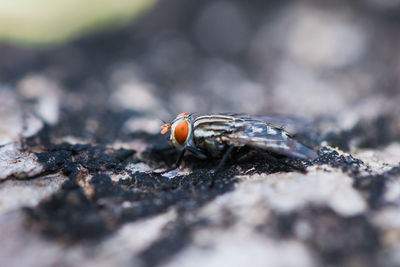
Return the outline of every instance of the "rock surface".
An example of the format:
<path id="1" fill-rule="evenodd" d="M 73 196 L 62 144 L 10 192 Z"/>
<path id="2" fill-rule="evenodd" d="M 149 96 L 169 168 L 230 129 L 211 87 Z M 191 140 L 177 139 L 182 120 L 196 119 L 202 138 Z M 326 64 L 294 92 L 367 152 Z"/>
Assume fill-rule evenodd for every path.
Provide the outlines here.
<path id="1" fill-rule="evenodd" d="M 120 31 L 91 37 L 50 50 L 35 51 L 0 45 L 0 79 L 0 262 L 8 266 L 250 266 L 400 266 L 400 92 L 398 74 L 400 63 L 397 44 L 400 21 L 391 17 L 393 12 L 378 1 L 358 2 L 351 5 L 345 0 L 332 4 L 304 1 L 293 3 L 248 3 L 220 1 L 171 0 L 160 2 L 151 13 L 130 27 Z M 161 175 L 153 173 L 173 165 L 178 153 L 169 147 L 167 138 L 157 133 L 157 127 L 181 112 L 226 112 L 230 111 L 263 115 L 286 114 L 267 118 L 292 132 L 296 138 L 318 152 L 318 159 L 304 161 L 251 151 L 235 151 L 220 172 L 214 174 L 213 170 L 218 163 L 216 159 L 199 160 L 187 155 L 181 168 Z M 221 38 L 231 23 L 238 31 Z"/>

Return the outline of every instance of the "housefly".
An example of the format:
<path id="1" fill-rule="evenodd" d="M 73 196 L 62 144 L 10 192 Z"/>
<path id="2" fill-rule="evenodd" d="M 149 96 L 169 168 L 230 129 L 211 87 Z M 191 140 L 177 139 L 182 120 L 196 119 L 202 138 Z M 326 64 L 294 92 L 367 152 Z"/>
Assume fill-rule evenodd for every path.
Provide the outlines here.
<path id="1" fill-rule="evenodd" d="M 217 168 L 222 166 L 233 149 L 245 146 L 256 148 L 286 156 L 301 159 L 316 159 L 317 153 L 296 140 L 281 127 L 275 125 L 256 117 L 241 115 L 212 114 L 208 115 L 196 116 L 186 113 L 181 113 L 171 123 L 167 123 L 161 126 L 163 135 L 171 130 L 170 140 L 175 147 L 181 151 L 175 165 L 170 170 L 178 167 L 182 161 L 185 151 L 188 151 L 200 159 L 204 159 L 209 156 L 222 158 Z"/>

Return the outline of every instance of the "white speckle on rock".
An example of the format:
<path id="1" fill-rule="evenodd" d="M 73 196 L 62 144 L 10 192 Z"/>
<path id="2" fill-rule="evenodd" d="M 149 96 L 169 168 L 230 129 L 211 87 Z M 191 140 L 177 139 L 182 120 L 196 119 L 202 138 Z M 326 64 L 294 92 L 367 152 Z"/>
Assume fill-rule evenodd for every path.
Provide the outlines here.
<path id="1" fill-rule="evenodd" d="M 260 202 L 264 201 L 273 209 L 282 212 L 290 212 L 308 204 L 323 205 L 327 205 L 343 216 L 350 216 L 359 214 L 365 211 L 367 206 L 365 201 L 359 192 L 352 187 L 352 179 L 345 174 L 339 171 L 326 172 L 321 170 L 310 171 L 307 175 L 296 173 L 282 173 L 267 175 L 263 174 L 259 175 L 250 176 L 246 183 L 239 185 L 236 191 L 232 193 L 231 203 L 235 203 L 239 199 L 243 203 L 247 203 L 249 198 L 258 198 Z M 256 179 L 256 181 L 251 181 L 251 179 Z"/>
<path id="2" fill-rule="evenodd" d="M 62 137 L 56 138 L 54 138 L 56 144 L 57 143 L 61 143 L 65 142 L 71 144 L 71 145 L 84 144 L 89 144 L 90 142 L 89 140 L 73 136 L 67 135 Z"/>
<path id="3" fill-rule="evenodd" d="M 172 170 L 168 172 L 162 174 L 163 176 L 171 179 L 177 176 L 183 175 L 187 175 L 190 174 L 190 170 L 188 169 L 181 168 L 177 168 L 177 169 Z M 158 171 L 160 170 L 155 170 Z"/>
<path id="4" fill-rule="evenodd" d="M 390 259 L 390 261 L 394 261 L 398 263 L 388 266 L 398 266 L 400 262 L 399 251 L 400 253 L 400 210 L 398 206 L 389 206 L 383 209 L 373 213 L 372 220 L 375 225 L 380 229 L 381 235 L 380 240 L 382 244 L 387 250 L 387 255 Z"/>
<path id="5" fill-rule="evenodd" d="M 36 101 L 34 108 L 38 115 L 48 123 L 53 125 L 57 123 L 59 117 L 60 103 L 61 91 L 59 85 L 55 82 L 49 79 L 42 75 L 34 74 L 30 74 L 22 79 L 19 83 L 17 87 L 19 94 L 26 99 Z"/>
<path id="6" fill-rule="evenodd" d="M 1 146 L 0 147 L 0 181 L 9 178 L 7 177 L 23 178 L 32 177 L 37 175 L 44 171 L 43 167 L 37 160 L 37 158 L 34 154 L 22 151 L 21 145 L 16 143 L 13 143 Z"/>
<path id="7" fill-rule="evenodd" d="M 356 126 L 360 119 L 373 121 L 383 114 L 387 114 L 400 113 L 400 109 L 398 104 L 400 99 L 396 98 L 389 99 L 383 96 L 377 95 L 372 96 L 374 97 L 368 98 L 358 99 L 356 103 L 352 104 L 351 109 L 344 109 L 337 113 L 337 121 L 339 124 L 336 130 L 345 130 L 350 129 Z"/>
<path id="8" fill-rule="evenodd" d="M 385 172 L 395 166 L 398 166 L 400 163 L 400 142 L 394 142 L 385 147 L 381 149 L 355 149 L 352 154 L 355 157 L 361 160 L 372 169 L 376 172 L 379 173 Z"/>
<path id="9" fill-rule="evenodd" d="M 43 121 L 38 118 L 37 116 L 33 116 L 32 114 L 28 114 L 25 116 L 23 132 L 20 134 L 24 137 L 30 137 L 34 135 L 40 131 L 43 127 L 44 125 Z"/>
<path id="10" fill-rule="evenodd" d="M 397 207 L 388 207 L 374 214 L 373 220 L 375 224 L 382 228 L 396 228 L 400 230 L 400 209 Z"/>
<path id="11" fill-rule="evenodd" d="M 25 226 L 26 221 L 23 212 L 19 210 L 20 211 L 12 211 L 0 215 L 0 224 L 2 231 L 0 231 L 0 238 L 1 242 L 0 257 L 3 265 L 10 266 L 25 266 L 36 267 L 55 266 L 60 264 L 60 260 L 65 254 L 65 246 L 58 243 L 47 240 L 27 230 Z"/>
<path id="12" fill-rule="evenodd" d="M 126 84 L 121 86 L 111 97 L 112 105 L 121 107 L 126 109 L 137 110 L 143 111 L 158 105 L 154 95 L 152 93 L 152 89 L 151 85 L 143 82 L 136 82 L 138 83 Z"/>
<path id="13" fill-rule="evenodd" d="M 195 267 L 206 266 L 210 267 L 225 266 L 237 267 L 242 266 L 262 267 L 267 266 L 315 266 L 316 264 L 307 248 L 302 244 L 294 240 L 280 241 L 270 240 L 254 233 L 250 233 L 236 229 L 230 229 L 230 231 L 216 230 L 218 231 L 199 231 L 194 234 L 194 243 L 182 251 L 164 266 L 188 266 Z"/>
<path id="14" fill-rule="evenodd" d="M 101 244 L 97 249 L 97 253 L 98 257 L 94 260 L 89 257 L 86 258 L 87 264 L 83 264 L 86 266 L 141 266 L 137 259 L 131 257 L 138 253 L 153 242 L 162 235 L 163 228 L 170 222 L 176 219 L 176 214 L 174 211 L 170 211 L 163 214 L 123 225 L 112 237 L 101 243 Z"/>
<path id="15" fill-rule="evenodd" d="M 301 220 L 295 223 L 294 230 L 296 236 L 303 240 L 310 238 L 313 232 L 313 230 L 311 226 L 308 222 Z"/>
<path id="16" fill-rule="evenodd" d="M 15 95 L 11 89 L 0 86 L 0 139 L 0 145 L 6 144 L 17 140 L 20 136 L 23 130 L 23 124 L 21 107 L 19 104 Z"/>
<path id="17" fill-rule="evenodd" d="M 153 114 L 157 116 L 161 116 L 169 113 L 162 107 L 160 100 L 155 94 L 154 85 L 148 82 L 142 80 L 136 77 L 132 77 L 131 79 L 124 82 L 119 82 L 115 90 L 111 95 L 109 105 L 113 110 L 131 110 L 141 112 L 148 114 Z"/>
<path id="18" fill-rule="evenodd" d="M 143 163 L 139 162 L 141 163 L 131 163 L 126 166 L 125 169 L 133 173 L 136 172 L 145 172 L 153 170 L 147 164 Z"/>
<path id="19" fill-rule="evenodd" d="M 160 127 L 162 123 L 160 119 L 153 118 L 149 117 L 132 117 L 131 119 L 127 120 L 123 126 L 122 130 L 127 133 L 142 132 L 146 132 L 150 134 L 155 134 L 159 133 L 161 128 Z"/>
<path id="20" fill-rule="evenodd" d="M 389 202 L 394 203 L 396 203 L 398 206 L 400 203 L 400 183 L 398 179 L 392 179 L 388 181 L 387 181 L 385 194 L 384 195 L 384 199 Z"/>
<path id="21" fill-rule="evenodd" d="M 61 185 L 67 178 L 59 174 L 54 174 L 45 176 L 32 180 L 15 180 L 15 179 L 3 181 L 0 190 L 0 213 L 2 213 L 19 208 L 23 206 L 34 206 L 38 204 L 42 199 L 47 197 L 59 189 Z"/>

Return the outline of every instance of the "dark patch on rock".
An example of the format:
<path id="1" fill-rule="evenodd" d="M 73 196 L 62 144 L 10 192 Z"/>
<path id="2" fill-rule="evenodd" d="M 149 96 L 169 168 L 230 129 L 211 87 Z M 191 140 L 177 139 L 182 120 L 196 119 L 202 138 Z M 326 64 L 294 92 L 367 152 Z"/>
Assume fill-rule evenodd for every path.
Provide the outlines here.
<path id="1" fill-rule="evenodd" d="M 377 209 L 388 203 L 384 203 L 382 198 L 386 190 L 386 186 L 390 180 L 395 178 L 395 177 L 400 175 L 400 167 L 398 166 L 393 168 L 381 174 L 367 175 L 355 177 L 354 182 L 354 187 L 362 191 L 368 202 L 371 208 Z"/>
<path id="2" fill-rule="evenodd" d="M 364 265 L 374 265 L 373 263 L 377 257 L 378 250 L 380 246 L 379 235 L 379 231 L 368 219 L 366 215 L 361 215 L 346 217 L 341 216 L 330 209 L 325 207 L 309 207 L 298 211 L 287 213 L 272 213 L 267 223 L 268 224 L 257 227 L 259 231 L 273 237 L 280 239 L 293 238 L 301 240 L 315 251 L 323 265 L 341 265 L 347 263 L 360 263 L 360 266 Z M 302 232 L 301 228 L 300 223 L 307 228 L 306 232 Z"/>
<path id="3" fill-rule="evenodd" d="M 383 205 L 382 199 L 385 191 L 387 182 L 400 173 L 399 167 L 395 167 L 381 174 L 372 174 L 371 171 L 364 166 L 362 161 L 350 155 L 341 155 L 336 151 L 327 147 L 322 147 L 319 151 L 319 157 L 313 162 L 317 164 L 327 164 L 334 168 L 338 168 L 349 175 L 353 180 L 353 186 L 362 192 L 368 203 L 371 208 L 376 209 Z"/>
<path id="4" fill-rule="evenodd" d="M 144 267 L 156 266 L 170 258 L 178 252 L 185 247 L 186 244 L 190 242 L 190 231 L 188 227 L 182 225 L 178 227 L 180 228 L 173 231 L 168 231 L 159 239 L 153 243 L 147 248 L 138 255 Z"/>
<path id="5" fill-rule="evenodd" d="M 134 206 L 124 209 L 122 216 L 123 221 L 128 221 L 165 211 L 172 206 L 179 210 L 190 210 L 199 207 L 213 199 L 217 196 L 233 189 L 233 185 L 237 182 L 234 178 L 233 180 L 230 172 L 222 172 L 215 176 L 210 175 L 206 170 L 195 172 L 191 174 L 183 176 L 178 176 L 172 179 L 161 176 L 152 176 L 137 172 L 133 174 L 128 179 L 120 180 L 119 184 L 128 190 L 132 190 L 135 194 L 136 199 L 131 199 L 136 201 Z"/>
<path id="6" fill-rule="evenodd" d="M 158 140 L 159 142 L 155 144 L 154 143 L 150 143 L 149 148 L 150 149 L 148 149 L 142 153 L 142 156 L 147 163 L 151 166 L 155 167 L 159 167 L 161 163 L 163 167 L 171 166 L 175 163 L 179 153 L 178 152 L 175 148 L 170 145 L 167 140 L 158 138 L 154 140 Z M 187 161 L 185 156 L 183 164 Z"/>
<path id="7" fill-rule="evenodd" d="M 79 144 L 73 145 L 66 143 L 59 144 L 53 144 L 41 149 L 47 152 L 37 152 L 38 161 L 44 166 L 47 172 L 63 171 L 65 175 L 70 175 L 75 172 L 79 165 L 87 169 L 90 173 L 94 173 L 111 169 L 114 171 L 120 171 L 124 169 L 127 160 L 131 159 L 135 152 L 136 151 L 121 148 L 119 149 L 110 149 L 100 146 L 93 146 L 89 144 Z"/>
<path id="8" fill-rule="evenodd" d="M 94 194 L 92 198 L 94 201 L 101 199 L 101 198 L 114 197 L 120 196 L 124 194 L 124 190 L 117 184 L 113 183 L 110 177 L 110 176 L 103 174 L 97 174 L 91 178 L 90 183 L 94 188 Z"/>
<path id="9" fill-rule="evenodd" d="M 60 150 L 59 151 L 39 153 L 36 153 L 38 160 L 44 167 L 46 172 L 55 172 L 61 170 L 66 162 L 70 162 L 72 159 L 72 151 Z"/>
<path id="10" fill-rule="evenodd" d="M 191 235 L 197 228 L 206 226 L 207 222 L 203 220 L 199 220 L 195 221 L 188 219 L 189 216 L 185 216 L 185 214 L 181 214 L 179 218 L 171 224 L 167 225 L 163 230 L 161 237 L 144 250 L 138 255 L 140 260 L 144 267 L 156 266 L 166 261 L 182 249 L 191 241 Z M 192 209 L 192 213 L 196 211 Z"/>
<path id="11" fill-rule="evenodd" d="M 360 120 L 354 127 L 349 130 L 345 130 L 338 133 L 331 133 L 326 136 L 325 139 L 330 145 L 339 147 L 342 151 L 350 151 L 350 142 L 357 147 L 364 148 L 378 148 L 400 140 L 400 135 L 399 118 L 395 115 L 382 115 L 372 120 Z"/>
<path id="12" fill-rule="evenodd" d="M 200 172 L 185 176 L 180 176 L 172 180 L 172 185 L 168 185 L 166 177 L 154 177 L 140 173 L 132 174 L 132 177 L 121 181 L 117 183 L 112 181 L 108 175 L 98 174 L 92 177 L 90 183 L 93 187 L 94 192 L 92 196 L 88 197 L 84 194 L 82 188 L 75 183 L 69 180 L 65 182 L 60 191 L 54 194 L 48 199 L 41 202 L 37 207 L 26 209 L 29 223 L 33 229 L 37 229 L 46 236 L 56 238 L 62 237 L 67 240 L 74 241 L 84 239 L 94 239 L 99 238 L 117 229 L 122 223 L 135 220 L 164 212 L 173 206 L 178 210 L 191 210 L 199 207 L 211 200 L 216 196 L 231 190 L 235 180 L 230 178 L 230 173 L 224 173 L 216 177 L 212 188 L 208 187 L 212 181 L 203 178 L 207 172 Z M 92 222 L 98 225 L 89 230 Z M 124 202 L 131 205 L 123 206 Z"/>
<path id="13" fill-rule="evenodd" d="M 399 167 L 395 167 L 381 174 L 372 174 L 372 172 L 364 166 L 362 161 L 350 155 L 341 155 L 336 151 L 327 147 L 322 147 L 319 151 L 319 157 L 313 162 L 317 164 L 327 164 L 335 168 L 339 168 L 353 179 L 353 186 L 362 192 L 368 203 L 371 208 L 376 209 L 385 204 L 382 199 L 385 191 L 387 182 L 394 178 L 394 177 L 400 173 Z M 362 167 L 364 171 L 360 171 Z"/>
<path id="14" fill-rule="evenodd" d="M 28 218 L 27 224 L 29 228 L 42 233 L 47 237 L 56 238 L 61 238 L 67 241 L 86 239 L 97 239 L 102 237 L 110 232 L 110 230 L 95 204 L 87 198 L 82 189 L 77 185 L 67 181 L 59 192 L 55 193 L 48 199 L 43 201 L 37 206 L 33 208 L 24 208 Z"/>
<path id="15" fill-rule="evenodd" d="M 348 173 L 352 175 L 356 175 L 360 173 L 360 167 L 361 167 L 363 163 L 361 160 L 357 159 L 350 155 L 341 155 L 336 151 L 328 147 L 322 147 L 318 152 L 319 156 L 313 163 L 318 165 L 327 164 L 334 168 L 339 168 L 344 172 Z"/>

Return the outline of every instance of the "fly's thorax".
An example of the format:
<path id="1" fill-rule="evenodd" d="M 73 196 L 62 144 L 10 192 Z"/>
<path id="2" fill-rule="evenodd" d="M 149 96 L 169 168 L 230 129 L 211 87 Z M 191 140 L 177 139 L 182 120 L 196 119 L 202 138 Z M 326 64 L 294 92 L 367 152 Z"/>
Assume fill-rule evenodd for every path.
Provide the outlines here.
<path id="1" fill-rule="evenodd" d="M 211 156 L 216 157 L 220 157 L 226 149 L 227 147 L 227 143 L 222 141 L 220 137 L 211 137 L 207 138 L 194 138 L 194 142 L 196 147 L 204 151 L 207 151 Z"/>
<path id="2" fill-rule="evenodd" d="M 229 144 L 221 138 L 228 133 L 234 131 L 240 122 L 240 119 L 227 115 L 222 115 L 216 114 L 214 115 L 208 115 L 200 116 L 194 119 L 193 124 L 193 139 L 195 146 L 207 152 L 214 157 L 219 157 L 226 149 Z"/>
<path id="3" fill-rule="evenodd" d="M 188 143 L 192 137 L 192 121 L 189 115 L 185 114 L 181 115 L 183 116 L 178 116 L 171 124 L 171 131 L 170 140 L 174 146 L 181 149 L 185 147 Z"/>

